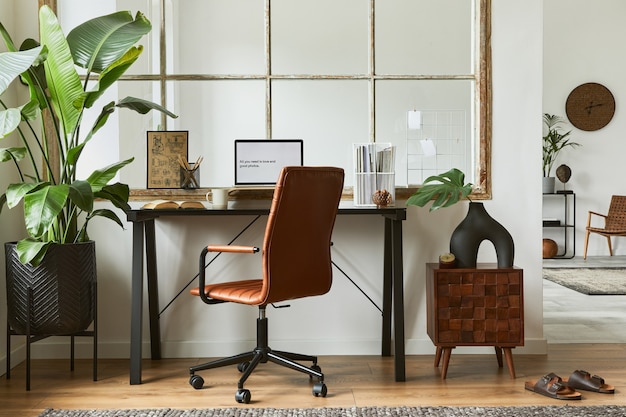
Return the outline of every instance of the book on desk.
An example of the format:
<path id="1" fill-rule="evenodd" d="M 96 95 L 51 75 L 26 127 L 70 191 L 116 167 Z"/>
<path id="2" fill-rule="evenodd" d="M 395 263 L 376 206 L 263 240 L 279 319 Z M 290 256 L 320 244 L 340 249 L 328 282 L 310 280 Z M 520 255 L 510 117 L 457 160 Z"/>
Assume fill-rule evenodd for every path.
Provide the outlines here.
<path id="1" fill-rule="evenodd" d="M 145 203 L 141 208 L 144 209 L 154 210 L 163 209 L 206 209 L 203 203 L 199 201 L 184 201 L 162 200 L 155 200 L 150 202 Z"/>

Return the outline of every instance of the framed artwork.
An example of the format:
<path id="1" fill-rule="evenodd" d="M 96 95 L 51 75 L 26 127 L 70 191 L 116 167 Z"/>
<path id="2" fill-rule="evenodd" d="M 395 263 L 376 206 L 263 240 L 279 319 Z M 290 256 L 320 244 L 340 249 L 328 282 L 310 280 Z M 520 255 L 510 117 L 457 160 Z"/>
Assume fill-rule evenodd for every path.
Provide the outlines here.
<path id="1" fill-rule="evenodd" d="M 181 157 L 187 160 L 188 156 L 188 131 L 147 131 L 147 189 L 180 188 L 181 184 L 181 166 L 179 162 Z"/>

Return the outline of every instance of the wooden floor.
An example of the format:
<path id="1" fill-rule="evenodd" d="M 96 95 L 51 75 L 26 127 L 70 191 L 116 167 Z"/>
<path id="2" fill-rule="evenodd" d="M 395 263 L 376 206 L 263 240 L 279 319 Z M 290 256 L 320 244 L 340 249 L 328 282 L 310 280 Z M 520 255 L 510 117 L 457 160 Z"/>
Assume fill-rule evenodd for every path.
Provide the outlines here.
<path id="1" fill-rule="evenodd" d="M 487 406 L 540 405 L 626 405 L 626 344 L 563 344 L 549 346 L 549 355 L 514 355 L 517 379 L 510 378 L 507 368 L 498 368 L 495 355 L 464 355 L 460 348 L 453 352 L 446 380 L 441 380 L 439 369 L 433 366 L 434 355 L 407 356 L 407 382 L 395 382 L 393 375 L 393 358 L 373 356 L 321 356 L 319 362 L 324 372 L 329 392 L 327 398 L 313 397 L 308 376 L 269 363 L 262 365 L 245 384 L 252 394 L 252 403 L 241 406 L 233 400 L 239 373 L 234 366 L 201 372 L 206 382 L 202 390 L 194 390 L 188 383 L 188 367 L 201 362 L 197 359 L 170 359 L 144 362 L 144 384 L 132 386 L 128 384 L 128 360 L 100 360 L 98 382 L 91 381 L 91 360 L 78 360 L 75 372 L 70 374 L 68 360 L 33 360 L 31 392 L 25 392 L 25 363 L 13 369 L 10 380 L 0 377 L 0 417 L 37 416 L 46 408 L 86 409 L 99 408 L 198 408 L 251 407 L 291 408 L 314 407 L 474 405 Z M 548 372 L 554 372 L 566 379 L 577 368 L 605 377 L 606 382 L 616 387 L 616 394 L 610 395 L 584 392 L 582 401 L 564 401 L 547 398 L 524 389 L 524 381 L 534 381 Z"/>

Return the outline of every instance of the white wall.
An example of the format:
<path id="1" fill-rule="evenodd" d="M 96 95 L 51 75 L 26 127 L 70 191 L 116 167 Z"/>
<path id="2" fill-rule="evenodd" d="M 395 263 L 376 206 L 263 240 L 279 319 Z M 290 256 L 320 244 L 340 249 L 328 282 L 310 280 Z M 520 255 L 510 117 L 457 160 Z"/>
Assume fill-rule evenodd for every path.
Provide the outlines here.
<path id="1" fill-rule="evenodd" d="M 546 353 L 542 322 L 540 149 L 542 101 L 542 0 L 499 0 L 493 2 L 493 135 L 492 158 L 493 199 L 485 203 L 486 209 L 512 233 L 516 246 L 515 264 L 525 269 L 525 325 L 526 346 L 515 350 L 527 353 Z M 294 302 L 289 310 L 268 310 L 273 348 L 314 352 L 318 354 L 378 354 L 380 347 L 380 314 L 336 272 L 334 288 L 325 296 Z M 251 347 L 254 331 L 255 308 L 233 305 L 206 306 L 185 292 L 161 317 L 164 356 L 172 357 L 223 355 Z M 424 281 L 425 263 L 436 261 L 438 255 L 447 250 L 451 232 L 465 214 L 466 204 L 432 213 L 422 208 L 410 207 L 404 227 L 404 251 L 406 338 L 407 354 L 432 354 L 435 350 L 426 333 L 425 286 Z M 106 221 L 97 221 L 89 233 L 97 241 L 99 284 L 100 352 L 103 357 L 128 357 L 130 326 L 130 267 L 131 227 L 121 230 Z M 201 226 L 191 219 L 165 220 L 157 222 L 161 306 L 195 275 L 199 249 L 206 243 L 227 242 L 249 219 L 206 219 Z M 336 261 L 378 301 L 381 297 L 382 251 L 382 219 L 339 216 L 336 226 L 334 256 Z M 251 256 L 248 262 L 224 256 L 210 268 L 219 277 L 227 278 L 241 272 L 254 272 L 259 258 Z M 44 342 L 33 352 L 37 355 L 65 356 L 66 347 L 55 347 L 56 340 Z M 245 244 L 260 244 L 264 227 L 260 224 L 254 226 L 240 241 Z M 493 247 L 481 247 L 480 261 L 496 261 Z M 90 357 L 90 343 L 79 350 L 82 356 Z M 467 348 L 458 348 L 459 352 L 475 352 Z M 143 339 L 148 340 L 148 329 L 146 325 Z M 150 355 L 147 341 L 143 353 Z M 407 369 L 409 375 L 420 371 Z"/>
<path id="2" fill-rule="evenodd" d="M 554 166 L 564 163 L 572 168 L 572 176 L 566 187 L 576 192 L 577 200 L 576 232 L 577 255 L 582 256 L 586 221 L 588 210 L 606 214 L 612 194 L 626 195 L 626 184 L 623 180 L 623 157 L 626 153 L 626 143 L 623 133 L 626 129 L 625 107 L 626 81 L 623 75 L 626 70 L 626 55 L 623 41 L 626 37 L 626 3 L 622 0 L 599 0 L 592 2 L 581 0 L 544 0 L 545 23 L 544 28 L 544 84 L 543 111 L 565 117 L 565 103 L 568 95 L 578 85 L 589 82 L 596 82 L 604 85 L 612 91 L 616 102 L 615 115 L 611 122 L 601 130 L 590 132 L 582 131 L 568 124 L 572 131 L 571 138 L 583 146 L 565 151 Z M 608 256 L 608 250 L 605 238 L 593 234 L 589 240 L 588 256 Z M 613 238 L 613 246 L 615 255 L 626 255 L 626 238 Z"/>

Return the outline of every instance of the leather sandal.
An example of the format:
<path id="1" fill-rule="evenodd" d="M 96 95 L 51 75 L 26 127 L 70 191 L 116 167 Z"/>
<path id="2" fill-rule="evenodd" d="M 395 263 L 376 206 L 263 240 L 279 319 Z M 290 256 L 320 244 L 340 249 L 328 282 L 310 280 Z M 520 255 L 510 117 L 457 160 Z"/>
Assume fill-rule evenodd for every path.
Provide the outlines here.
<path id="1" fill-rule="evenodd" d="M 553 373 L 549 373 L 533 383 L 529 381 L 525 382 L 525 389 L 529 390 L 548 397 L 561 400 L 581 400 L 581 394 L 565 384 L 559 376 Z"/>
<path id="2" fill-rule="evenodd" d="M 563 382 L 572 389 L 577 389 L 608 394 L 613 394 L 615 391 L 614 387 L 605 383 L 604 379 L 596 375 L 592 375 L 584 370 L 577 370 L 573 372 L 568 381 Z"/>

